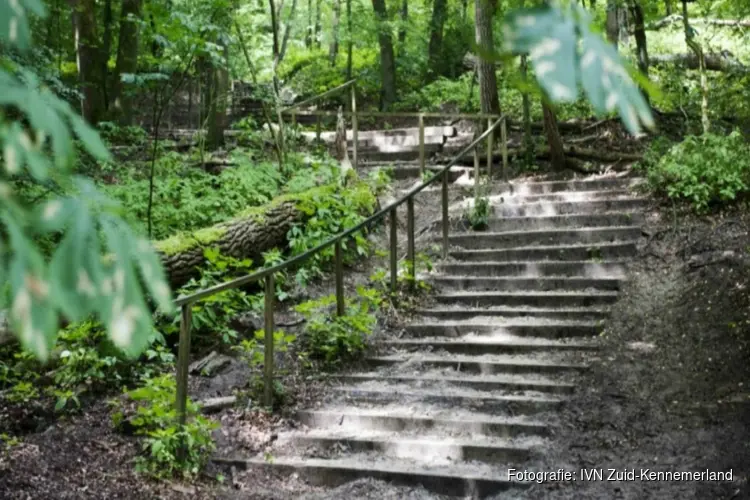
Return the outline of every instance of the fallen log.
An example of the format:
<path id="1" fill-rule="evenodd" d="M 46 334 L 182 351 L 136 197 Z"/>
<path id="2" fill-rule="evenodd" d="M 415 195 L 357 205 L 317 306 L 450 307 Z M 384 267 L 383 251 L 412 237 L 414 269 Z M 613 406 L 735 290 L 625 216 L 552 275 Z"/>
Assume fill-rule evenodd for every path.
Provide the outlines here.
<path id="1" fill-rule="evenodd" d="M 705 55 L 706 70 L 721 72 L 747 72 L 749 68 L 726 53 L 711 53 Z M 686 54 L 668 55 L 654 55 L 649 58 L 651 64 L 655 66 L 664 65 L 675 65 L 691 69 L 699 69 L 699 62 L 697 56 L 691 52 Z"/>

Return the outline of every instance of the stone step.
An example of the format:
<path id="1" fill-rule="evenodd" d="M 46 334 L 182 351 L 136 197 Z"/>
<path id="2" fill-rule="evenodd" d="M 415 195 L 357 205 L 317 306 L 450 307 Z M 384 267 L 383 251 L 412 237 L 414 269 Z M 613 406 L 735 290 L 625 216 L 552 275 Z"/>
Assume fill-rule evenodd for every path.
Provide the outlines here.
<path id="1" fill-rule="evenodd" d="M 382 342 L 382 346 L 410 352 L 422 350 L 427 352 L 442 351 L 453 354 L 472 355 L 518 354 L 549 351 L 595 351 L 600 348 L 597 344 L 590 342 L 576 342 L 530 338 L 511 341 L 497 340 L 490 337 L 483 337 L 474 336 L 447 339 L 443 337 L 424 337 L 416 339 L 402 339 L 390 340 Z"/>
<path id="2" fill-rule="evenodd" d="M 649 198 L 625 198 L 619 199 L 572 202 L 543 202 L 518 204 L 514 203 L 503 203 L 494 207 L 494 217 L 515 217 L 548 216 L 575 214 L 590 214 L 616 211 L 623 212 L 643 209 L 649 202 Z M 461 212 L 465 212 L 467 208 L 457 207 Z"/>
<path id="3" fill-rule="evenodd" d="M 466 435 L 476 435 L 509 438 L 527 435 L 547 437 L 551 428 L 548 423 L 533 420 L 523 417 L 502 417 L 459 408 L 450 409 L 426 410 L 422 407 L 390 406 L 379 406 L 365 409 L 350 407 L 298 411 L 298 418 L 302 424 L 312 428 L 359 432 L 371 431 L 410 432 L 429 430 L 434 431 L 443 431 Z"/>
<path id="4" fill-rule="evenodd" d="M 292 432 L 279 435 L 278 442 L 282 445 L 287 442 L 296 447 L 313 447 L 317 452 L 332 453 L 349 453 L 376 452 L 391 458 L 416 460 L 435 457 L 454 462 L 469 461 L 477 461 L 502 464 L 528 460 L 543 440 L 531 438 L 499 439 L 485 436 L 481 441 L 468 438 L 455 438 L 437 434 L 407 435 L 396 435 L 385 432 L 340 432 L 333 430 L 312 429 L 305 432 Z"/>
<path id="5" fill-rule="evenodd" d="M 479 323 L 480 320 L 450 321 L 439 321 L 431 323 L 411 323 L 403 328 L 410 336 L 417 337 L 439 336 L 452 337 L 460 337 L 468 334 L 481 335 L 488 340 L 494 338 L 502 338 L 508 335 L 524 337 L 562 338 L 592 336 L 598 335 L 602 329 L 598 321 L 569 321 L 534 319 L 508 320 L 501 322 L 487 318 L 486 322 Z"/>
<path id="6" fill-rule="evenodd" d="M 339 380 L 344 382 L 353 383 L 374 380 L 389 384 L 406 383 L 421 387 L 434 385 L 443 386 L 465 387 L 477 390 L 533 391 L 538 393 L 571 394 L 574 390 L 574 384 L 556 381 L 536 376 L 499 375 L 491 376 L 485 375 L 473 376 L 469 375 L 457 376 L 448 376 L 441 374 L 411 375 L 407 374 L 397 375 L 386 375 L 376 372 L 341 375 L 335 377 Z M 385 344 L 407 350 L 411 347 L 417 348 L 419 341 L 413 341 L 413 346 L 408 345 L 409 341 L 399 341 L 398 345 L 390 342 Z M 441 346 L 437 348 L 445 348 Z"/>
<path id="7" fill-rule="evenodd" d="M 449 407 L 457 406 L 464 408 L 481 408 L 485 411 L 491 411 L 495 414 L 502 412 L 510 415 L 527 414 L 551 411 L 561 407 L 563 399 L 546 396 L 495 394 L 489 394 L 484 391 L 471 390 L 465 388 L 457 390 L 449 387 L 445 387 L 429 389 L 417 388 L 406 385 L 395 386 L 382 384 L 377 381 L 372 381 L 353 386 L 335 386 L 333 390 L 344 395 L 346 402 L 364 402 L 372 404 L 386 404 L 396 402 L 403 404 L 425 403 Z"/>
<path id="8" fill-rule="evenodd" d="M 625 278 L 588 278 L 566 277 L 499 277 L 457 276 L 437 275 L 430 278 L 431 282 L 440 289 L 468 290 L 519 291 L 543 291 L 564 290 L 568 291 L 579 290 L 619 290 Z"/>
<path id="9" fill-rule="evenodd" d="M 549 374 L 572 373 L 587 369 L 586 365 L 555 360 L 537 359 L 528 357 L 508 356 L 465 356 L 413 353 L 369 357 L 366 362 L 372 366 L 394 366 L 404 365 L 410 368 L 417 365 L 426 368 L 451 369 L 457 372 L 480 373 L 484 375 L 495 374 Z"/>
<path id="10" fill-rule="evenodd" d="M 489 277 L 566 277 L 589 278 L 617 278 L 626 276 L 626 261 L 622 260 L 597 262 L 587 261 L 520 261 L 498 262 L 457 262 L 437 263 L 436 268 L 439 273 L 446 275 Z"/>
<path id="11" fill-rule="evenodd" d="M 487 316 L 492 317 L 518 318 L 531 317 L 558 319 L 600 320 L 608 317 L 609 312 L 606 308 L 580 307 L 551 308 L 539 307 L 493 307 L 477 308 L 455 307 L 437 307 L 433 308 L 416 310 L 416 314 L 423 317 L 430 317 L 438 319 L 451 319 L 456 320 Z"/>
<path id="12" fill-rule="evenodd" d="M 555 229 L 532 231 L 491 232 L 477 232 L 455 233 L 449 235 L 449 245 L 467 249 L 509 249 L 521 247 L 586 243 L 590 246 L 604 243 L 619 242 L 637 239 L 641 234 L 641 228 L 637 226 L 623 226 L 621 227 L 603 227 L 563 229 Z"/>
<path id="13" fill-rule="evenodd" d="M 396 166 L 391 166 L 386 163 L 361 163 L 359 167 L 368 168 L 383 168 L 388 170 L 392 178 L 396 180 L 401 180 L 413 178 L 421 179 L 421 172 L 418 163 L 400 164 Z M 453 168 L 448 172 L 449 178 L 449 182 L 454 182 L 465 173 L 462 169 Z M 442 169 L 442 166 L 426 166 L 426 169 L 432 172 L 436 172 Z M 441 181 L 437 181 L 432 185 L 439 187 Z"/>
<path id="14" fill-rule="evenodd" d="M 586 227 L 626 226 L 640 224 L 643 220 L 642 214 L 631 212 L 605 212 L 607 213 L 575 214 L 545 216 L 507 217 L 490 217 L 487 230 L 492 232 L 555 229 Z M 463 218 L 456 221 L 452 221 L 450 227 L 452 231 L 470 231 L 471 227 L 467 219 Z M 437 231 L 442 231 L 442 221 L 436 224 Z"/>
<path id="15" fill-rule="evenodd" d="M 611 304 L 617 300 L 618 292 L 604 291 L 590 292 L 586 291 L 574 292 L 559 292 L 555 291 L 543 292 L 493 292 L 483 291 L 481 292 L 462 292 L 444 293 L 434 296 L 437 303 L 480 307 L 489 306 L 518 306 L 541 307 L 587 307 Z"/>
<path id="16" fill-rule="evenodd" d="M 244 461 L 234 460 L 213 459 L 217 463 L 247 469 L 257 467 L 287 475 L 296 473 L 310 483 L 319 486 L 337 486 L 360 478 L 373 478 L 396 484 L 412 486 L 419 485 L 430 491 L 443 495 L 479 499 L 487 498 L 512 488 L 523 488 L 532 483 L 512 481 L 508 479 L 507 468 L 479 471 L 476 464 L 456 464 L 437 466 L 430 466 L 403 461 L 384 459 L 376 454 L 371 455 L 352 455 L 345 458 L 331 459 L 292 457 L 276 457 L 269 463 L 263 458 L 248 459 Z"/>
<path id="17" fill-rule="evenodd" d="M 634 256 L 637 252 L 636 240 L 609 243 L 561 245 L 530 246 L 506 249 L 494 249 L 452 250 L 448 253 L 456 260 L 478 262 L 476 261 L 513 262 L 521 260 L 536 261 L 544 260 L 565 261 L 575 261 L 590 260 L 594 263 L 598 260 L 608 260 Z"/>
<path id="18" fill-rule="evenodd" d="M 594 191 L 562 191 L 553 193 L 535 194 L 493 195 L 488 197 L 490 204 L 494 206 L 498 206 L 504 204 L 518 205 L 523 204 L 546 203 L 579 203 L 596 201 L 630 199 L 635 198 L 629 190 L 596 190 Z M 473 206 L 474 198 L 469 198 L 464 202 L 466 207 Z"/>
<path id="19" fill-rule="evenodd" d="M 633 187 L 644 182 L 644 178 L 622 178 L 611 177 L 595 179 L 589 178 L 583 180 L 553 181 L 512 181 L 508 183 L 497 183 L 492 186 L 491 194 L 504 194 L 508 193 L 516 195 L 543 194 L 560 192 L 561 191 L 586 191 L 609 190 L 621 190 Z"/>
<path id="20" fill-rule="evenodd" d="M 402 148 L 408 147 L 411 148 L 419 148 L 419 138 L 417 133 L 413 135 L 391 136 L 380 136 L 369 138 L 359 138 L 358 145 L 361 149 L 377 149 L 386 152 L 395 147 Z M 442 145 L 445 141 L 445 136 L 441 134 L 428 134 L 426 133 L 424 137 L 424 145 Z M 352 148 L 353 142 L 350 138 L 348 142 L 349 147 Z"/>

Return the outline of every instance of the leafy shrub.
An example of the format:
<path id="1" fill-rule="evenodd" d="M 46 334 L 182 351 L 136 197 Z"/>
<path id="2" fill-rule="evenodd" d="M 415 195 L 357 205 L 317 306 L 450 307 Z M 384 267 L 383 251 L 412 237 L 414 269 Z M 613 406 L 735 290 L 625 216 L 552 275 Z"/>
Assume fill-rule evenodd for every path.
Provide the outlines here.
<path id="1" fill-rule="evenodd" d="M 240 353 L 247 363 L 251 372 L 249 396 L 254 400 L 261 401 L 263 396 L 265 387 L 263 375 L 261 371 L 264 362 L 265 348 L 265 334 L 263 330 L 255 331 L 254 338 L 242 340 L 234 349 Z M 288 352 L 289 348 L 296 340 L 296 335 L 287 333 L 280 329 L 273 332 L 273 350 L 275 354 Z M 286 391 L 281 381 L 276 377 L 272 388 L 274 409 L 279 407 L 286 401 Z M 276 370 L 276 375 L 280 374 L 281 370 Z"/>
<path id="2" fill-rule="evenodd" d="M 739 132 L 736 131 L 727 136 L 708 134 L 700 136 L 688 136 L 680 143 L 674 146 L 656 162 L 654 156 L 647 156 L 647 176 L 649 184 L 657 193 L 663 194 L 673 199 L 681 199 L 690 203 L 697 212 L 705 212 L 712 206 L 728 202 L 750 190 L 750 148 Z"/>
<path id="3" fill-rule="evenodd" d="M 480 185 L 472 207 L 467 214 L 467 218 L 472 229 L 479 231 L 487 229 L 492 212 L 492 206 L 487 195 L 487 184 L 484 185 Z"/>
<path id="4" fill-rule="evenodd" d="M 177 413 L 175 407 L 176 381 L 173 374 L 166 374 L 157 377 L 144 379 L 142 387 L 126 392 L 126 397 L 137 404 L 135 415 L 127 422 L 134 428 L 137 435 L 144 436 L 142 448 L 143 454 L 136 459 L 136 470 L 160 478 L 171 477 L 178 473 L 186 477 L 195 477 L 208 460 L 215 447 L 211 437 L 211 432 L 219 426 L 201 415 L 197 403 L 187 400 L 187 423 L 183 428 L 177 424 Z M 113 423 L 117 428 L 125 423 L 125 412 L 121 410 L 113 414 Z M 179 450 L 183 442 L 185 453 L 180 457 Z"/>
<path id="5" fill-rule="evenodd" d="M 320 361 L 324 369 L 333 369 L 339 366 L 342 362 L 353 359 L 362 354 L 366 347 L 365 340 L 372 332 L 377 320 L 375 314 L 382 302 L 382 298 L 376 290 L 359 286 L 357 290 L 357 300 L 347 300 L 345 316 L 335 315 L 335 295 L 325 297 L 300 304 L 294 309 L 307 319 L 305 330 L 305 344 L 311 358 Z"/>

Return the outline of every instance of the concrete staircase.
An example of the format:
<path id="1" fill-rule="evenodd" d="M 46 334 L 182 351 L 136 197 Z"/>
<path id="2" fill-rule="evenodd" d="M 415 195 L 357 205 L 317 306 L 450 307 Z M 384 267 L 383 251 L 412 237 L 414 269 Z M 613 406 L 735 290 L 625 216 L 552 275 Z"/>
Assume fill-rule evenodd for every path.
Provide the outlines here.
<path id="1" fill-rule="evenodd" d="M 271 464 L 258 457 L 245 462 L 297 473 L 317 484 L 337 485 L 362 476 L 412 485 L 419 484 L 441 495 L 487 498 L 513 487 L 526 487 L 507 476 L 507 470 L 533 468 L 534 458 L 551 445 L 557 420 L 556 412 L 575 389 L 577 377 L 597 351 L 596 337 L 626 275 L 626 259 L 634 254 L 641 216 L 638 211 L 644 201 L 627 191 L 633 180 L 611 178 L 602 180 L 526 183 L 496 188 L 495 214 L 486 232 L 473 232 L 458 222 L 450 233 L 451 255 L 429 277 L 438 289 L 433 301 L 418 312 L 418 317 L 405 327 L 403 336 L 384 341 L 382 353 L 368 359 L 368 370 L 341 376 L 321 406 L 298 413 L 304 429 L 279 436 Z"/>

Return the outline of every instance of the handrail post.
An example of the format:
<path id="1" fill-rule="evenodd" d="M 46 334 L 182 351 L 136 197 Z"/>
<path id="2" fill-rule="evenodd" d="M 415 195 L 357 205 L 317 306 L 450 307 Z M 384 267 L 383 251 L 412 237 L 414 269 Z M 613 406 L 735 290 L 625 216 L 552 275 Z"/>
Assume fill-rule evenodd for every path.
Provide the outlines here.
<path id="1" fill-rule="evenodd" d="M 479 144 L 474 146 L 473 154 L 474 164 L 474 186 L 475 196 L 479 196 L 480 172 Z"/>
<path id="2" fill-rule="evenodd" d="M 292 110 L 291 115 L 291 122 L 292 126 L 296 128 L 297 124 L 297 112 L 294 110 Z"/>
<path id="3" fill-rule="evenodd" d="M 317 114 L 316 123 L 316 140 L 319 145 L 321 141 L 322 125 L 322 118 L 320 114 Z"/>
<path id="4" fill-rule="evenodd" d="M 275 294 L 274 277 L 272 272 L 265 279 L 264 330 L 265 328 L 264 351 L 264 405 L 269 408 L 273 408 L 273 383 L 274 361 L 274 302 Z"/>
<path id="5" fill-rule="evenodd" d="M 398 280 L 398 245 L 397 222 L 398 224 L 397 215 L 397 208 L 393 208 L 390 212 L 390 284 L 391 292 L 394 296 L 397 292 Z"/>
<path id="6" fill-rule="evenodd" d="M 448 239 L 449 229 L 448 204 L 448 174 L 450 170 L 443 172 L 442 185 L 442 193 L 441 197 L 442 205 L 442 244 L 443 242 L 442 255 L 443 259 L 447 259 L 448 255 L 449 237 Z"/>
<path id="7" fill-rule="evenodd" d="M 352 139 L 353 143 L 352 158 L 352 167 L 356 170 L 358 166 L 358 123 L 356 103 L 356 85 L 351 85 L 351 96 L 352 118 Z"/>
<path id="8" fill-rule="evenodd" d="M 420 113 L 419 118 L 419 155 L 420 175 L 422 176 L 425 171 L 425 140 L 424 119 L 424 115 Z"/>
<path id="9" fill-rule="evenodd" d="M 502 154 L 502 170 L 503 182 L 508 183 L 508 175 L 507 171 L 508 161 L 507 134 L 507 119 L 504 115 L 502 118 L 501 127 Z"/>
<path id="10" fill-rule="evenodd" d="M 416 263 L 415 240 L 414 200 L 413 195 L 407 199 L 407 229 L 408 237 L 407 260 L 411 277 L 411 285 L 413 286 L 416 281 Z"/>
<path id="11" fill-rule="evenodd" d="M 187 391 L 189 367 L 190 343 L 191 339 L 190 336 L 192 316 L 191 304 L 188 303 L 181 306 L 181 311 L 179 341 L 177 364 L 176 383 L 176 408 L 178 419 L 178 424 L 181 428 L 185 426 L 187 421 Z M 181 443 L 179 452 L 182 456 L 186 452 L 185 443 Z"/>
<path id="12" fill-rule="evenodd" d="M 487 171 L 488 179 L 492 178 L 493 151 L 493 147 L 494 129 L 492 133 L 488 135 L 487 140 Z M 487 126 L 489 130 L 492 126 L 492 118 L 488 118 Z"/>
<path id="13" fill-rule="evenodd" d="M 345 315 L 344 287 L 343 284 L 343 269 L 342 246 L 341 240 L 340 239 L 335 242 L 335 273 L 336 295 L 336 304 L 337 316 L 341 317 Z"/>

